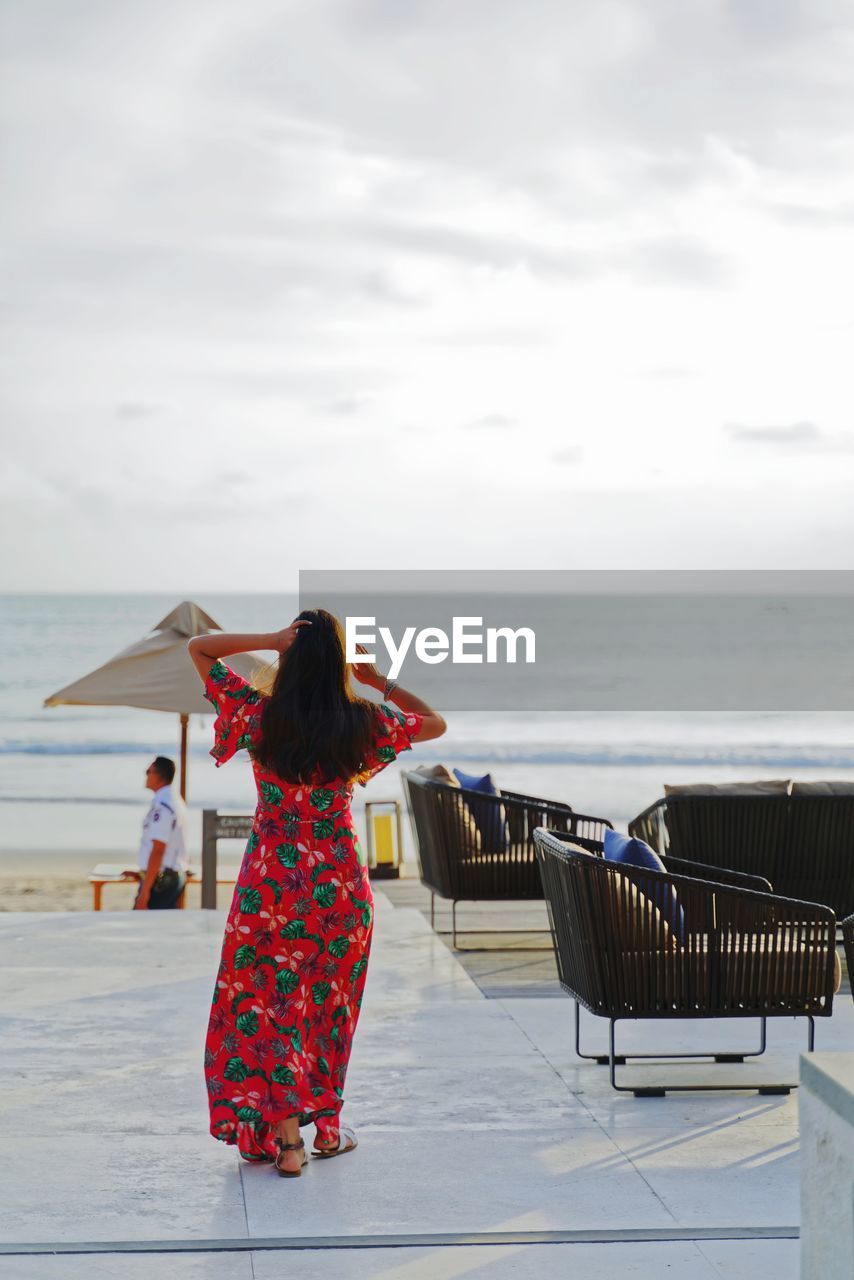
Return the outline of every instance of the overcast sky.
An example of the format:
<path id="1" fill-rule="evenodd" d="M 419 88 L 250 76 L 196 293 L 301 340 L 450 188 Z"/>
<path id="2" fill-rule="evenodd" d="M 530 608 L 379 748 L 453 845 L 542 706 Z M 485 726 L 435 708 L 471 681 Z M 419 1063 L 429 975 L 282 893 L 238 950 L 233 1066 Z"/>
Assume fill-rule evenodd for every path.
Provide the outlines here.
<path id="1" fill-rule="evenodd" d="M 854 333 L 854 11 L 844 0 L 227 0 L 2 0 L 3 463 L 0 504 L 4 546 L 0 590 L 290 590 L 300 568 L 854 567 L 854 410 L 850 367 Z"/>

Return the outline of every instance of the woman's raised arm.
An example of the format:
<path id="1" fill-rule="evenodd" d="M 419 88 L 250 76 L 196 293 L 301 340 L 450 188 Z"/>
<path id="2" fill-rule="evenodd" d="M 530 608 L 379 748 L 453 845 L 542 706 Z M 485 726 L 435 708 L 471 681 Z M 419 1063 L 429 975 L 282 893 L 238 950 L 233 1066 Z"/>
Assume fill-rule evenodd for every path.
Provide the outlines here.
<path id="1" fill-rule="evenodd" d="M 312 625 L 309 620 L 297 620 L 288 627 L 275 633 L 236 633 L 214 632 L 194 637 L 187 644 L 188 651 L 201 679 L 206 680 L 211 667 L 216 660 L 241 653 L 259 650 L 272 650 L 280 654 L 286 652 L 294 641 L 299 627 Z"/>

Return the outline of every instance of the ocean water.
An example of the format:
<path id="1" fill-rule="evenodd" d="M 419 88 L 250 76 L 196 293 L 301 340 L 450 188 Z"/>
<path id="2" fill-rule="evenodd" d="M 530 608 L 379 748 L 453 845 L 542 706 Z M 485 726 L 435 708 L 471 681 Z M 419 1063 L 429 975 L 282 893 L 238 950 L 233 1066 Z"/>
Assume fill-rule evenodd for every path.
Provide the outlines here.
<path id="1" fill-rule="evenodd" d="M 43 699 L 141 637 L 178 602 L 173 596 L 141 595 L 120 596 L 0 596 L 0 855 L 8 866 L 25 861 L 34 871 L 50 855 L 92 853 L 94 860 L 133 857 L 148 796 L 144 788 L 144 769 L 154 754 L 178 755 L 178 716 L 132 709 L 85 707 L 43 708 Z M 854 720 L 849 712 L 609 712 L 451 712 L 445 738 L 418 746 L 403 764 L 392 765 L 355 796 L 357 822 L 365 799 L 400 796 L 399 768 L 440 761 L 473 773 L 491 772 L 499 786 L 569 802 L 579 811 L 607 816 L 620 826 L 660 795 L 665 782 L 742 780 L 755 777 L 854 778 Z M 198 854 L 202 808 L 244 812 L 255 807 L 251 770 L 240 756 L 218 771 L 209 757 L 212 716 L 191 718 L 189 761 L 190 848 Z M 295 612 L 295 600 L 284 597 L 205 594 L 196 599 L 226 630 L 272 630 L 286 624 Z M 605 669 L 589 673 L 592 681 L 607 681 Z"/>

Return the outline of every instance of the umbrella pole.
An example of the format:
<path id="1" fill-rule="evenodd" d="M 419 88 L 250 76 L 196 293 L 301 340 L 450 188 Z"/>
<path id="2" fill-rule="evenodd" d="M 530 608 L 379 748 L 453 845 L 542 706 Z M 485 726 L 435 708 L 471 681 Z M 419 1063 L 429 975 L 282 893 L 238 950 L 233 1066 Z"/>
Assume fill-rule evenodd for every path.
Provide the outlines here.
<path id="1" fill-rule="evenodd" d="M 187 750 L 188 728 L 189 717 L 188 714 L 180 714 L 181 733 L 180 748 L 180 791 L 182 799 L 186 800 L 187 764 Z"/>

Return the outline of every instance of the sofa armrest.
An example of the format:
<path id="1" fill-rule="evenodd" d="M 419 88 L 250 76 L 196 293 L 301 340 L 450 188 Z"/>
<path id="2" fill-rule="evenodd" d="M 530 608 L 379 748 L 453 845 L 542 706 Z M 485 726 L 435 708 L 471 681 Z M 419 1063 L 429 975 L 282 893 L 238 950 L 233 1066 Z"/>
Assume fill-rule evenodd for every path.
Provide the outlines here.
<path id="1" fill-rule="evenodd" d="M 628 825 L 628 832 L 630 836 L 641 839 L 657 852 L 661 857 L 665 857 L 669 841 L 666 822 L 666 811 L 667 805 L 665 799 L 659 799 L 638 815 Z"/>
<path id="2" fill-rule="evenodd" d="M 573 812 L 569 830 L 575 835 L 598 843 L 604 841 L 604 834 L 606 829 L 613 829 L 613 825 L 610 820 L 599 816 L 589 815 Z"/>
<path id="3" fill-rule="evenodd" d="M 721 884 L 752 889 L 759 892 L 772 893 L 774 888 L 769 881 L 762 877 L 680 858 L 665 856 L 663 860 L 667 869 L 675 873 Z"/>

